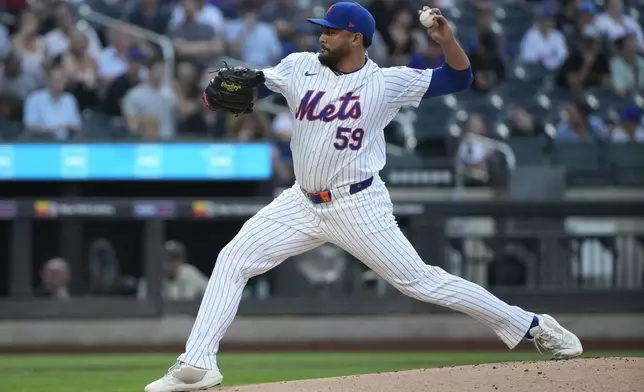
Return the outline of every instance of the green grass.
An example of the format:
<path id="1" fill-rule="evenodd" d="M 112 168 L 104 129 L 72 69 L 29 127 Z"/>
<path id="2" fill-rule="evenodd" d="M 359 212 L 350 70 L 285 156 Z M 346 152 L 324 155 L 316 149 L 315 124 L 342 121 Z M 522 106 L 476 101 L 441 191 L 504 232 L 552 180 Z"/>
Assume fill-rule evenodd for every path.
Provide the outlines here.
<path id="1" fill-rule="evenodd" d="M 224 385 L 234 385 L 383 372 L 443 366 L 512 361 L 535 360 L 548 358 L 537 353 L 521 351 L 478 352 L 379 352 L 345 353 L 271 354 L 220 354 L 219 364 L 224 376 Z M 0 356 L 0 391 L 29 392 L 141 392 L 144 385 L 161 376 L 174 361 L 175 356 L 166 354 L 106 354 L 102 355 L 28 355 Z M 592 351 L 584 355 L 588 357 L 609 356 L 644 356 L 644 351 Z"/>

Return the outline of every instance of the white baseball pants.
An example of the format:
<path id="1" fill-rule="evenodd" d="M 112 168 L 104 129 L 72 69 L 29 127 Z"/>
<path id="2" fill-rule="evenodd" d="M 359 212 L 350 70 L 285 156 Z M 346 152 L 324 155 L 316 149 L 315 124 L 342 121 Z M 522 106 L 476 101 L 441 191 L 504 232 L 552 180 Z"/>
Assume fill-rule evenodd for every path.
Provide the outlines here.
<path id="1" fill-rule="evenodd" d="M 349 196 L 348 188 L 334 191 L 332 203 L 316 204 L 310 202 L 297 184 L 286 190 L 271 203 L 247 221 L 233 240 L 220 252 L 184 352 L 178 359 L 194 366 L 207 369 L 217 369 L 216 357 L 220 341 L 237 313 L 243 290 L 249 278 L 264 273 L 280 264 L 286 259 L 317 247 L 327 242 L 337 245 L 353 255 L 407 296 L 462 312 L 490 327 L 508 347 L 513 348 L 522 340 L 531 325 L 534 314 L 505 303 L 480 286 L 448 273 L 442 269 L 425 264 L 398 227 L 387 189 L 379 178 L 375 177 L 371 187 Z"/>

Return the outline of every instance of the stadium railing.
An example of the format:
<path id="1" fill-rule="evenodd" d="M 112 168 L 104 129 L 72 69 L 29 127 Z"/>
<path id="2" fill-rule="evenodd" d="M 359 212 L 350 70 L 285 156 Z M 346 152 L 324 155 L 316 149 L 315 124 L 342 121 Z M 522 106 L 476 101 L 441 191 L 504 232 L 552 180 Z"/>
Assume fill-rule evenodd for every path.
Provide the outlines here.
<path id="1" fill-rule="evenodd" d="M 626 224 L 606 229 L 600 221 L 630 221 L 644 218 L 644 204 L 639 201 L 552 201 L 530 202 L 498 199 L 485 201 L 408 201 L 395 204 L 395 212 L 401 226 L 425 261 L 484 285 L 502 298 L 520 306 L 564 312 L 644 312 L 644 303 L 640 300 L 644 294 L 642 244 L 644 230 L 636 225 Z M 0 300 L 0 318 L 62 318 L 157 317 L 167 313 L 194 313 L 198 302 L 175 303 L 163 301 L 161 293 L 162 251 L 168 228 L 180 222 L 183 234 L 195 237 L 206 229 L 214 235 L 219 226 L 244 221 L 269 202 L 271 198 L 137 200 L 136 199 L 82 199 L 19 200 L 1 200 L 2 217 L 10 227 L 9 271 L 10 297 Z M 148 283 L 146 300 L 120 296 L 88 295 L 65 301 L 40 300 L 32 297 L 34 269 L 35 222 L 95 221 L 136 221 L 142 224 L 142 272 Z M 366 291 L 357 291 L 328 298 L 310 295 L 280 296 L 280 287 L 275 287 L 273 296 L 266 299 L 253 298 L 243 301 L 242 314 L 334 314 L 395 312 L 399 313 L 440 312 L 444 310 L 404 297 L 393 290 L 381 295 Z M 483 218 L 492 219 L 495 229 L 487 233 L 474 223 L 463 232 L 449 232 L 446 222 L 453 217 Z M 66 226 L 65 241 L 61 248 L 86 260 L 83 255 L 83 224 Z M 192 249 L 191 253 L 217 254 L 209 242 L 200 249 Z M 204 271 L 212 269 L 212 257 L 205 257 Z M 287 270 L 278 268 L 276 274 Z"/>
<path id="2" fill-rule="evenodd" d="M 125 22 L 121 20 L 113 18 L 95 11 L 88 5 L 83 4 L 78 7 L 78 12 L 81 18 L 78 23 L 78 28 L 83 29 L 89 21 L 89 23 L 95 23 L 104 27 L 120 29 L 137 38 L 142 39 L 159 46 L 162 55 L 166 64 L 166 76 L 170 81 L 174 76 L 175 54 L 171 40 L 167 37 Z"/>

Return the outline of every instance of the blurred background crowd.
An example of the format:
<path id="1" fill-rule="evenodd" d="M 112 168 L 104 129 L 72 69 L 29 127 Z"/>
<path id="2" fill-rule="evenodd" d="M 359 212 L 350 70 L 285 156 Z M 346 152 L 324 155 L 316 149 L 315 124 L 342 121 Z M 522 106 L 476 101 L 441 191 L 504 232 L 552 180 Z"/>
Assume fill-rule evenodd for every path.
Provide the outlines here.
<path id="1" fill-rule="evenodd" d="M 239 141 L 273 140 L 276 172 L 286 185 L 292 181 L 288 144 L 293 121 L 280 98 L 250 115 L 237 118 L 204 110 L 199 97 L 212 72 L 227 60 L 259 68 L 274 65 L 292 51 L 317 51 L 319 31 L 304 18 L 323 15 L 331 1 L 311 0 L 6 0 L 0 2 L 3 22 L 0 31 L 0 137 L 9 140 L 127 139 L 149 141 L 198 138 Z M 446 99 L 428 100 L 416 111 L 411 132 L 397 119 L 386 132 L 390 144 L 415 148 L 418 154 L 436 154 L 435 142 L 443 143 L 444 135 L 478 134 L 501 139 L 531 136 L 553 140 L 644 141 L 641 93 L 644 89 L 644 36 L 642 29 L 644 2 L 637 0 L 539 0 L 472 1 L 460 0 L 363 0 L 377 21 L 377 35 L 368 55 L 381 66 L 405 65 L 418 68 L 438 67 L 443 61 L 441 51 L 417 23 L 416 10 L 424 4 L 440 7 L 451 22 L 461 43 L 470 55 L 475 77 L 471 90 Z M 481 181 L 486 181 L 490 150 L 473 139 L 452 151 Z"/>
<path id="2" fill-rule="evenodd" d="M 206 111 L 201 102 L 201 92 L 215 70 L 226 62 L 230 65 L 242 64 L 258 68 L 273 66 L 293 51 L 318 51 L 319 29 L 305 21 L 307 17 L 322 17 L 332 1 L 319 0 L 0 0 L 0 141 L 161 141 L 182 140 L 269 141 L 274 148 L 274 172 L 278 187 L 293 184 L 292 158 L 289 144 L 294 122 L 282 97 L 264 99 L 253 114 L 237 117 Z M 588 171 L 599 166 L 599 155 L 590 147 L 644 143 L 644 33 L 644 0 L 374 0 L 361 2 L 374 14 L 378 31 L 367 55 L 381 66 L 439 67 L 444 61 L 440 48 L 431 40 L 417 20 L 417 10 L 424 5 L 440 7 L 471 59 L 475 79 L 470 90 L 421 102 L 420 108 L 403 110 L 384 132 L 394 156 L 410 162 L 409 156 L 457 160 L 466 170 L 467 186 L 489 185 L 502 180 L 507 164 L 494 147 L 481 139 L 507 142 L 514 150 L 518 163 L 549 164 L 543 159 L 556 143 L 559 165 Z M 184 243 L 172 241 L 165 244 L 163 296 L 174 299 L 193 299 L 201 296 L 207 277 L 189 263 Z M 67 260 L 55 257 L 42 266 L 38 295 L 67 298 L 71 275 Z M 146 296 L 145 280 L 126 279 L 116 285 L 131 295 Z M 97 265 L 113 257 L 109 244 L 97 244 L 92 254 Z M 103 268 L 94 291 L 100 292 L 106 276 L 121 277 L 118 269 L 107 275 Z M 611 160 L 643 159 L 629 155 L 627 150 L 618 150 Z M 332 249 L 321 248 L 331 262 L 339 259 Z M 616 176 L 607 183 L 624 185 Z M 641 181 L 640 170 L 629 178 Z"/>

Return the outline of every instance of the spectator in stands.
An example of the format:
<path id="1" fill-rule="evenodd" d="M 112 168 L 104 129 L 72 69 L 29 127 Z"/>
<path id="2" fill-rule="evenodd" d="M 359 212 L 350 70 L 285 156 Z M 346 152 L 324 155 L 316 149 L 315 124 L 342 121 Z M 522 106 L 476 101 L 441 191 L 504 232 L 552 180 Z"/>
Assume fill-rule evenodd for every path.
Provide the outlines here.
<path id="1" fill-rule="evenodd" d="M 413 50 L 409 58 L 408 67 L 419 69 L 434 68 L 438 67 L 445 62 L 445 58 L 439 45 L 433 39 L 415 39 L 413 43 Z M 374 37 L 374 45 L 378 43 L 377 34 Z M 371 57 L 372 50 L 370 46 L 369 52 Z"/>
<path id="2" fill-rule="evenodd" d="M 385 44 L 390 48 L 392 44 L 392 37 L 390 36 L 389 27 L 392 23 L 397 10 L 405 7 L 405 4 L 400 4 L 398 0 L 373 0 L 367 8 L 375 19 L 376 25 L 376 29 L 380 34 Z"/>
<path id="3" fill-rule="evenodd" d="M 11 51 L 11 41 L 9 31 L 4 25 L 0 24 L 0 60 L 4 59 L 8 56 Z"/>
<path id="4" fill-rule="evenodd" d="M 419 69 L 436 68 L 440 66 L 444 63 L 444 57 L 441 47 L 434 41 L 430 39 L 429 40 L 421 41 L 420 40 L 415 43 L 415 50 L 411 53 L 408 65 L 407 66 L 411 68 Z M 371 56 L 371 47 L 369 51 Z"/>
<path id="5" fill-rule="evenodd" d="M 486 132 L 486 125 L 482 116 L 476 113 L 469 114 L 469 116 L 465 127 L 466 131 L 459 145 L 457 152 L 457 156 L 464 166 L 468 185 L 480 185 L 485 184 L 489 180 L 488 167 L 488 161 L 491 151 L 487 145 L 478 140 L 467 137 L 471 135 L 485 136 Z"/>
<path id="6" fill-rule="evenodd" d="M 222 53 L 224 49 L 223 39 L 211 25 L 205 22 L 200 21 L 199 17 L 204 10 L 202 0 L 181 0 L 181 6 L 185 16 L 181 19 L 183 22 L 174 27 L 169 33 L 172 40 L 176 56 L 179 61 L 189 61 L 194 63 L 201 69 L 206 68 L 214 57 Z"/>
<path id="7" fill-rule="evenodd" d="M 133 38 L 123 30 L 118 27 L 112 27 L 107 30 L 106 38 L 108 46 L 103 50 L 98 58 L 98 76 L 102 86 L 108 86 L 116 79 L 126 73 L 128 66 L 129 52 L 133 45 Z"/>
<path id="8" fill-rule="evenodd" d="M 287 41 L 284 43 L 282 57 L 285 57 L 292 53 L 299 52 L 318 52 L 319 48 L 319 41 L 312 32 L 311 28 L 312 24 L 299 24 L 294 27 L 293 32 Z"/>
<path id="9" fill-rule="evenodd" d="M 65 74 L 61 67 L 52 67 L 47 73 L 48 80 L 46 89 L 38 90 L 31 93 L 27 98 L 24 105 L 23 116 L 23 122 L 29 136 L 46 136 L 60 140 L 68 138 L 81 129 L 81 118 L 78 104 L 74 96 L 64 91 L 66 84 Z"/>
<path id="10" fill-rule="evenodd" d="M 265 141 L 269 134 L 270 125 L 268 118 L 262 113 L 258 112 L 254 112 L 250 114 L 238 117 L 229 117 L 227 129 L 229 137 L 237 142 Z"/>
<path id="11" fill-rule="evenodd" d="M 166 72 L 164 60 L 156 60 L 151 66 L 148 80 L 139 84 L 128 91 L 123 100 L 122 111 L 126 119 L 127 128 L 131 134 L 140 135 L 145 141 L 160 140 L 167 140 L 173 138 L 176 132 L 176 115 L 178 103 L 172 87 L 166 81 L 165 72 Z M 158 127 L 155 134 L 153 124 Z M 150 117 L 154 121 L 145 121 Z"/>
<path id="12" fill-rule="evenodd" d="M 606 129 L 603 121 L 599 117 L 592 115 L 590 106 L 580 97 L 575 97 L 567 104 L 565 115 L 558 124 L 556 136 L 557 140 L 569 141 L 586 140 L 604 140 L 606 136 Z"/>
<path id="13" fill-rule="evenodd" d="M 576 49 L 572 51 L 559 71 L 557 77 L 557 83 L 560 87 L 574 91 L 580 91 L 585 88 L 600 87 L 609 88 L 611 84 L 609 60 L 608 56 L 601 51 L 601 46 L 599 40 L 599 34 L 593 26 L 587 26 L 582 33 L 580 40 Z"/>
<path id="14" fill-rule="evenodd" d="M 40 22 L 36 14 L 28 9 L 26 9 L 20 15 L 17 30 L 11 38 L 11 43 L 14 53 L 20 56 L 21 60 L 22 68 L 29 71 L 40 72 L 44 72 L 45 56 L 45 44 L 39 33 Z"/>
<path id="15" fill-rule="evenodd" d="M 126 18 L 129 23 L 143 28 L 159 34 L 165 34 L 169 21 L 169 16 L 162 13 L 158 5 L 158 0 L 138 0 L 138 5 Z"/>
<path id="16" fill-rule="evenodd" d="M 10 53 L 8 58 L 4 62 L 4 66 L 0 68 L 0 117 L 15 121 L 22 122 L 22 109 L 24 101 L 30 93 L 45 86 L 45 75 L 41 70 L 32 68 L 24 68 L 22 65 L 22 57 L 16 54 Z"/>
<path id="17" fill-rule="evenodd" d="M 595 20 L 595 24 L 600 33 L 607 38 L 612 41 L 627 35 L 634 35 L 637 39 L 638 50 L 644 53 L 644 34 L 641 27 L 636 20 L 624 13 L 623 0 L 607 0 L 606 11 L 597 16 Z"/>
<path id="18" fill-rule="evenodd" d="M 509 120 L 509 128 L 511 137 L 532 137 L 546 134 L 543 126 L 530 112 L 526 107 L 518 107 L 511 112 Z"/>
<path id="19" fill-rule="evenodd" d="M 201 99 L 201 89 L 198 82 L 198 72 L 195 66 L 188 62 L 182 62 L 177 65 L 176 79 L 174 83 L 174 93 L 178 100 L 177 127 L 179 134 L 190 134 L 203 136 L 208 132 L 207 127 L 202 115 L 203 111 L 203 105 Z"/>
<path id="20" fill-rule="evenodd" d="M 385 66 L 389 65 L 388 49 L 381 36 L 377 29 L 374 33 L 371 45 L 368 52 L 370 59 L 381 66 Z M 421 46 L 424 41 L 426 43 L 430 41 L 433 42 L 429 37 L 425 35 L 426 40 L 415 40 L 415 49 Z M 316 46 L 319 46 L 319 41 L 316 35 Z M 319 48 L 317 48 L 315 52 L 319 52 Z"/>
<path id="21" fill-rule="evenodd" d="M 445 10 L 453 8 L 456 4 L 456 0 L 426 0 L 423 2 L 428 4 L 427 5 L 441 9 L 445 9 Z"/>
<path id="22" fill-rule="evenodd" d="M 273 24 L 275 31 L 281 42 L 284 42 L 291 38 L 294 32 L 294 27 L 306 21 L 304 17 L 308 14 L 301 8 L 299 3 L 294 0 L 276 0 L 272 1 L 265 1 L 264 4 L 258 3 L 261 11 L 261 20 L 266 23 Z"/>
<path id="23" fill-rule="evenodd" d="M 230 54 L 253 66 L 262 67 L 273 65 L 279 61 L 283 53 L 283 49 L 276 32 L 272 25 L 260 20 L 259 8 L 261 4 L 254 0 L 244 0 L 241 5 L 241 17 L 229 22 L 227 30 L 227 41 L 229 45 Z"/>
<path id="24" fill-rule="evenodd" d="M 48 32 L 44 37 L 46 50 L 46 55 L 48 59 L 52 59 L 67 52 L 70 45 L 70 35 L 76 28 L 76 20 L 75 11 L 71 5 L 61 0 L 55 7 L 54 14 L 56 28 Z M 101 52 L 102 48 L 100 40 L 95 30 L 88 25 L 83 28 L 83 32 L 87 35 L 89 51 L 94 58 L 98 58 Z"/>
<path id="25" fill-rule="evenodd" d="M 196 0 L 189 5 L 191 14 L 193 14 L 192 18 L 199 24 L 207 25 L 211 28 L 215 36 L 220 37 L 225 36 L 226 24 L 222 12 L 218 7 L 207 0 Z M 185 23 L 187 19 L 187 11 L 183 0 L 181 0 L 174 9 L 172 13 L 168 28 L 171 31 L 177 28 Z"/>
<path id="26" fill-rule="evenodd" d="M 556 28 L 563 33 L 567 37 L 575 31 L 577 26 L 577 22 L 579 17 L 579 9 L 581 4 L 586 2 L 583 0 L 561 0 L 555 20 L 556 20 Z"/>
<path id="27" fill-rule="evenodd" d="M 498 45 L 498 39 L 496 35 L 493 31 L 487 31 L 480 34 L 476 51 L 470 55 L 470 60 L 474 76 L 474 80 L 471 88 L 480 92 L 488 92 L 501 84 L 505 79 L 505 68 Z"/>
<path id="28" fill-rule="evenodd" d="M 300 2 L 293 0 L 274 0 L 272 1 L 265 1 L 264 4 L 258 3 L 261 8 L 261 19 L 265 22 L 270 23 L 282 21 L 285 21 L 291 24 L 302 19 L 307 13 L 300 6 Z"/>
<path id="29" fill-rule="evenodd" d="M 73 94 L 80 106 L 81 111 L 87 108 L 93 108 L 97 106 L 99 102 L 98 95 L 98 66 L 97 61 L 88 53 L 88 43 L 86 35 L 79 30 L 74 30 L 70 36 L 71 41 L 69 52 L 64 55 L 62 59 L 62 67 L 65 72 L 67 81 L 67 91 Z"/>
<path id="30" fill-rule="evenodd" d="M 64 258 L 55 258 L 47 261 L 42 268 L 40 274 L 40 284 L 34 291 L 34 295 L 37 297 L 44 297 L 57 300 L 67 300 L 71 298 L 69 287 L 71 276 L 69 264 Z"/>
<path id="31" fill-rule="evenodd" d="M 389 59 L 390 63 L 394 65 L 398 65 L 407 64 L 415 44 L 415 36 L 414 29 L 416 26 L 416 18 L 413 11 L 406 7 L 401 7 L 394 11 L 394 17 L 388 29 L 389 42 L 387 42 Z"/>
<path id="32" fill-rule="evenodd" d="M 496 46 L 499 50 L 503 50 L 505 44 L 505 40 L 500 26 L 496 20 L 494 12 L 495 8 L 494 4 L 487 2 L 475 3 L 476 9 L 476 27 L 469 39 L 468 52 L 475 52 L 480 41 L 481 35 L 488 33 L 493 33 L 496 40 Z"/>
<path id="33" fill-rule="evenodd" d="M 557 25 L 559 30 L 566 36 L 569 47 L 575 47 L 583 32 L 587 26 L 593 26 L 596 12 L 596 7 L 592 0 L 566 0 L 562 6 L 562 12 L 558 15 L 559 17 Z"/>
<path id="34" fill-rule="evenodd" d="M 162 298 L 166 300 L 181 301 L 187 301 L 196 300 L 202 297 L 208 283 L 208 278 L 196 267 L 188 263 L 185 245 L 177 241 L 167 241 L 164 245 L 163 276 L 162 279 Z M 140 279 L 137 296 L 140 299 L 146 299 L 147 295 L 147 284 L 145 279 Z"/>
<path id="35" fill-rule="evenodd" d="M 39 20 L 40 24 L 39 35 L 44 36 L 49 32 L 56 28 L 56 23 L 54 15 L 57 2 L 50 0 L 29 0 L 29 4 L 17 11 L 16 16 L 26 9 L 28 9 L 35 13 Z"/>
<path id="36" fill-rule="evenodd" d="M 122 75 L 116 78 L 108 87 L 102 103 L 103 112 L 109 116 L 122 117 L 121 108 L 122 100 L 128 91 L 139 83 L 143 79 L 142 75 L 146 65 L 147 59 L 144 53 L 135 46 L 128 51 L 127 71 Z"/>
<path id="37" fill-rule="evenodd" d="M 629 35 L 619 38 L 615 42 L 615 46 L 617 50 L 617 55 L 611 59 L 610 66 L 610 70 L 613 86 L 615 90 L 618 94 L 623 94 L 635 91 L 644 91 L 644 57 L 637 53 L 637 45 L 636 38 L 632 35 Z"/>
<path id="38" fill-rule="evenodd" d="M 527 31 L 520 44 L 520 60 L 527 64 L 540 64 L 549 70 L 553 70 L 559 68 L 568 55 L 567 46 L 563 34 L 554 28 L 554 20 L 553 15 L 550 11 L 546 10 L 539 14 L 535 25 Z"/>
<path id="39" fill-rule="evenodd" d="M 642 124 L 643 110 L 635 105 L 631 105 L 622 112 L 620 116 L 620 123 L 611 133 L 611 140 L 614 142 L 631 142 L 644 143 L 644 125 Z"/>

